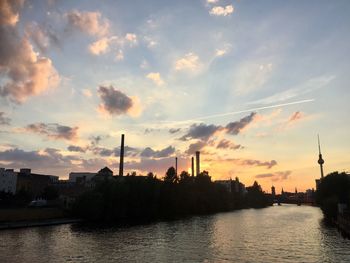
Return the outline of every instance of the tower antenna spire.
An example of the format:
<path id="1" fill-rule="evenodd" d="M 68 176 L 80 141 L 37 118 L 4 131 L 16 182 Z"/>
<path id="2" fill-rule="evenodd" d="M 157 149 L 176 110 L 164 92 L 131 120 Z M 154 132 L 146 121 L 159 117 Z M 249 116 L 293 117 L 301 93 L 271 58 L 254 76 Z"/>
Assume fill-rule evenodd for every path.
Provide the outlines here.
<path id="1" fill-rule="evenodd" d="M 319 154 L 321 154 L 320 140 L 319 135 L 318 133 L 317 137 L 318 135 L 318 142 Z"/>

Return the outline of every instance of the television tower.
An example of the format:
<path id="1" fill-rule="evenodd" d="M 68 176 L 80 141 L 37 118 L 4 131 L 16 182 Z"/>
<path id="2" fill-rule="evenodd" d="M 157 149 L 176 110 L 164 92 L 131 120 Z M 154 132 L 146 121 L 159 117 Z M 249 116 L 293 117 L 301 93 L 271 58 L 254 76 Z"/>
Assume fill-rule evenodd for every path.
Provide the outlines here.
<path id="1" fill-rule="evenodd" d="M 322 157 L 320 143 L 319 134 L 318 136 L 318 140 L 319 156 L 318 163 L 320 166 L 321 178 L 322 180 L 324 176 L 323 167 L 324 161 Z"/>

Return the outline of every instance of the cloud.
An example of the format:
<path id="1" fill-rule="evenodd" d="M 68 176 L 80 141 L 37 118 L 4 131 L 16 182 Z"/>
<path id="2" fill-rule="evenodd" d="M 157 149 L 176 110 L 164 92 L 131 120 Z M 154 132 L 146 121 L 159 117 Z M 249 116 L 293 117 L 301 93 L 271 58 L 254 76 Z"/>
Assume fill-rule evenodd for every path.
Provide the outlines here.
<path id="1" fill-rule="evenodd" d="M 233 5 L 228 5 L 224 6 L 214 6 L 209 12 L 210 15 L 219 16 L 226 16 L 230 15 L 234 12 L 234 8 Z"/>
<path id="2" fill-rule="evenodd" d="M 1 0 L 0 3 L 0 25 L 8 25 L 12 26 L 16 25 L 19 20 L 19 11 L 23 5 L 24 1 L 25 0 Z"/>
<path id="3" fill-rule="evenodd" d="M 95 155 L 99 155 L 103 157 L 106 157 L 114 155 L 115 151 L 113 149 L 109 149 L 102 147 L 94 147 L 89 150 L 92 150 Z"/>
<path id="4" fill-rule="evenodd" d="M 80 152 L 84 153 L 86 152 L 86 148 L 85 148 L 78 146 L 73 145 L 69 145 L 67 148 L 68 151 L 75 152 Z"/>
<path id="5" fill-rule="evenodd" d="M 173 157 L 165 157 L 167 158 L 154 159 L 146 158 L 142 158 L 138 161 L 135 161 L 125 162 L 125 169 L 136 170 L 146 173 L 151 171 L 159 175 L 159 174 L 163 176 L 168 168 L 175 165 L 175 161 Z M 189 166 L 189 160 L 179 157 L 178 158 L 178 171 L 185 170 L 187 171 Z"/>
<path id="6" fill-rule="evenodd" d="M 225 127 L 218 125 L 212 125 L 214 124 L 208 125 L 203 123 L 197 124 L 192 124 L 187 132 L 183 136 L 178 139 L 184 141 L 185 141 L 193 139 L 199 139 L 203 141 L 208 141 L 210 137 L 214 135 L 216 132 L 223 131 L 228 134 L 232 135 L 236 135 L 240 133 L 253 121 L 256 114 L 257 113 L 253 112 L 251 114 L 242 118 L 238 121 L 228 123 Z"/>
<path id="7" fill-rule="evenodd" d="M 102 102 L 99 106 L 99 109 L 103 112 L 105 112 L 111 115 L 120 115 L 128 113 L 132 115 L 135 108 L 135 99 L 137 98 L 133 98 L 129 97 L 120 91 L 116 89 L 112 86 L 108 87 L 100 86 L 98 89 L 98 93 Z"/>
<path id="8" fill-rule="evenodd" d="M 196 139 L 207 140 L 218 131 L 222 129 L 222 127 L 221 126 L 211 125 L 207 125 L 203 123 L 199 124 L 192 124 L 190 127 L 190 128 L 187 133 L 180 138 L 180 140 L 186 141 L 190 139 Z"/>
<path id="9" fill-rule="evenodd" d="M 196 141 L 198 142 L 192 143 L 191 143 L 185 153 L 189 155 L 191 155 L 195 153 L 196 151 L 200 151 L 206 146 L 206 142 L 201 140 Z"/>
<path id="10" fill-rule="evenodd" d="M 125 36 L 125 40 L 130 44 L 128 45 L 133 46 L 137 44 L 137 35 L 133 33 L 127 33 Z"/>
<path id="11" fill-rule="evenodd" d="M 107 161 L 101 158 L 83 159 L 77 156 L 71 155 L 63 155 L 58 149 L 48 148 L 42 150 L 30 151 L 26 151 L 15 147 L 15 148 L 8 149 L 0 152 L 0 166 L 7 166 L 16 169 L 26 167 L 45 172 L 50 171 L 50 174 L 57 172 L 58 173 L 62 173 L 63 170 L 65 175 L 73 170 L 86 171 L 98 171 L 100 168 L 111 165 Z"/>
<path id="12" fill-rule="evenodd" d="M 14 7 L 21 7 L 20 1 L 13 1 L 14 4 L 5 1 L 1 1 L 0 15 L 1 19 L 0 28 L 0 74 L 4 76 L 4 80 L 0 85 L 0 96 L 6 98 L 15 103 L 23 103 L 28 97 L 41 94 L 48 89 L 58 85 L 60 78 L 50 59 L 42 56 L 35 52 L 31 44 L 27 35 L 21 37 L 16 27 L 15 19 L 18 15 L 18 10 L 15 11 Z M 13 15 L 11 19 L 11 14 Z"/>
<path id="13" fill-rule="evenodd" d="M 290 117 L 288 121 L 289 123 L 297 121 L 303 118 L 304 116 L 304 114 L 302 112 L 298 111 L 296 112 L 294 112 Z"/>
<path id="14" fill-rule="evenodd" d="M 164 85 L 164 82 L 162 78 L 161 77 L 159 72 L 152 72 L 148 74 L 147 73 L 146 78 L 147 78 L 153 81 L 156 85 L 160 86 Z"/>
<path id="15" fill-rule="evenodd" d="M 91 142 L 90 141 L 91 145 L 92 145 L 94 146 L 99 144 L 100 142 L 104 137 L 105 136 L 99 135 L 95 136 L 90 136 L 89 138 Z"/>
<path id="16" fill-rule="evenodd" d="M 60 37 L 57 34 L 52 28 L 46 25 L 39 24 L 35 22 L 33 22 L 29 24 L 28 23 L 25 29 L 26 34 L 31 40 L 39 50 L 40 52 L 45 53 L 47 52 L 49 47 L 51 46 L 60 47 L 61 45 Z"/>
<path id="17" fill-rule="evenodd" d="M 153 150 L 152 148 L 148 147 L 143 150 L 140 155 L 141 157 L 150 158 L 161 158 L 168 157 L 175 153 L 175 149 L 173 146 L 169 146 L 161 150 Z"/>
<path id="18" fill-rule="evenodd" d="M 244 147 L 242 147 L 242 146 L 238 144 L 239 145 L 237 145 L 230 141 L 225 139 L 223 139 L 217 144 L 216 148 L 221 149 L 231 149 L 236 150 Z"/>
<path id="19" fill-rule="evenodd" d="M 253 112 L 251 114 L 240 119 L 239 121 L 233 122 L 228 123 L 225 128 L 227 133 L 233 135 L 237 135 L 253 121 L 256 114 L 257 113 Z"/>
<path id="20" fill-rule="evenodd" d="M 123 49 L 128 45 L 129 47 L 133 47 L 137 45 L 137 35 L 132 33 L 127 33 L 125 37 L 113 35 L 114 36 L 104 36 L 89 45 L 88 49 L 90 53 L 97 56 L 111 52 L 115 53 L 115 59 L 119 61 L 124 59 L 124 53 Z"/>
<path id="21" fill-rule="evenodd" d="M 214 4 L 218 2 L 220 0 L 207 0 L 207 3 L 210 4 Z"/>
<path id="22" fill-rule="evenodd" d="M 88 50 L 89 48 L 90 53 L 92 53 L 94 55 L 98 55 L 103 54 L 107 52 L 109 47 L 109 38 L 105 37 L 103 38 L 98 40 L 89 45 Z"/>
<path id="23" fill-rule="evenodd" d="M 7 117 L 6 116 L 4 112 L 0 112 L 0 125 L 9 125 L 11 121 L 11 119 Z"/>
<path id="24" fill-rule="evenodd" d="M 291 114 L 286 122 L 281 123 L 281 124 L 277 129 L 277 130 L 282 131 L 290 128 L 295 127 L 295 125 L 302 121 L 304 121 L 308 119 L 311 119 L 311 116 L 308 116 L 303 113 L 304 112 L 296 111 Z"/>
<path id="25" fill-rule="evenodd" d="M 178 71 L 186 71 L 184 70 L 194 71 L 198 69 L 200 65 L 199 61 L 199 57 L 195 54 L 190 52 L 190 53 L 185 54 L 185 56 L 175 61 L 175 70 Z"/>
<path id="26" fill-rule="evenodd" d="M 58 139 L 73 140 L 77 139 L 78 135 L 77 130 L 78 132 L 78 127 L 71 127 L 62 125 L 55 123 L 35 123 L 27 125 L 24 129 L 25 129 L 25 131 L 39 134 L 44 135 L 49 138 L 57 140 Z"/>
<path id="27" fill-rule="evenodd" d="M 60 168 L 64 168 L 72 165 L 74 161 L 78 160 L 77 157 L 71 156 L 65 156 L 60 153 L 59 154 L 59 150 L 51 148 L 47 148 L 43 150 L 39 151 L 25 151 L 21 149 L 15 148 L 11 148 L 13 149 L 8 149 L 0 152 L 0 162 L 6 162 L 8 167 L 19 168 L 27 167 L 45 169 Z"/>
<path id="28" fill-rule="evenodd" d="M 287 180 L 289 176 L 292 172 L 290 171 L 282 171 L 273 173 L 259 174 L 254 177 L 256 178 L 269 178 L 273 181 L 280 181 Z"/>
<path id="29" fill-rule="evenodd" d="M 82 93 L 85 97 L 90 98 L 92 97 L 92 92 L 88 89 L 84 89 L 83 88 Z"/>
<path id="30" fill-rule="evenodd" d="M 172 134 L 174 134 L 182 130 L 180 129 L 182 128 L 171 128 L 170 130 L 169 128 L 169 133 Z"/>
<path id="31" fill-rule="evenodd" d="M 263 162 L 259 160 L 248 159 L 244 159 L 242 160 L 238 160 L 238 164 L 245 166 L 252 166 L 267 167 L 265 168 L 270 169 L 276 165 L 277 165 L 277 162 L 275 160 L 267 161 Z"/>
<path id="32" fill-rule="evenodd" d="M 103 157 L 107 157 L 111 156 L 118 157 L 120 156 L 120 146 L 116 147 L 112 149 L 105 148 L 103 147 L 91 146 L 87 148 L 94 153 L 92 154 L 98 155 Z M 124 149 L 124 156 L 129 156 L 136 157 L 139 153 L 139 149 L 127 146 L 125 146 Z"/>
<path id="33" fill-rule="evenodd" d="M 82 12 L 75 10 L 74 10 L 65 14 L 66 17 L 68 22 L 69 27 L 83 32 L 93 36 L 103 36 L 107 34 L 109 30 L 109 22 L 107 19 L 103 18 L 100 12 Z"/>
<path id="34" fill-rule="evenodd" d="M 144 130 L 144 134 L 149 134 L 155 132 L 159 132 L 162 130 L 160 129 L 147 128 Z"/>

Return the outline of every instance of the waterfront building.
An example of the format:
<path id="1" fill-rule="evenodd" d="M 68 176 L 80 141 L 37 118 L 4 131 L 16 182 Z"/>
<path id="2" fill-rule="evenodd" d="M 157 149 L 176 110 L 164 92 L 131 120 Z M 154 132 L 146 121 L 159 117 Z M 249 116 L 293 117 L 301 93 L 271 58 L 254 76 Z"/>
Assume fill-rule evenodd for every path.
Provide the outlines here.
<path id="1" fill-rule="evenodd" d="M 276 195 L 275 188 L 273 185 L 271 188 L 271 194 L 274 199 Z"/>
<path id="2" fill-rule="evenodd" d="M 39 174 L 33 173 L 32 174 L 31 169 L 26 168 L 22 168 L 17 174 L 17 178 L 16 191 L 17 193 L 22 190 L 26 191 L 30 193 L 35 197 L 39 197 L 42 193 L 44 189 L 48 186 L 56 184 L 59 180 L 58 176 Z"/>
<path id="3" fill-rule="evenodd" d="M 72 183 L 76 183 L 78 184 L 90 182 L 92 179 L 97 173 L 85 172 L 71 172 L 69 175 L 69 179 L 68 181 Z"/>
<path id="4" fill-rule="evenodd" d="M 4 192 L 14 194 L 16 193 L 17 177 L 17 172 L 13 172 L 15 171 L 12 169 L 10 169 L 0 168 L 0 192 Z"/>
<path id="5" fill-rule="evenodd" d="M 245 187 L 245 185 L 240 182 L 239 181 L 238 177 L 237 176 L 235 180 L 229 179 L 231 180 L 218 180 L 214 181 L 214 183 L 219 184 L 223 186 L 227 189 L 228 192 L 233 193 L 241 194 L 245 194 L 247 191 Z"/>

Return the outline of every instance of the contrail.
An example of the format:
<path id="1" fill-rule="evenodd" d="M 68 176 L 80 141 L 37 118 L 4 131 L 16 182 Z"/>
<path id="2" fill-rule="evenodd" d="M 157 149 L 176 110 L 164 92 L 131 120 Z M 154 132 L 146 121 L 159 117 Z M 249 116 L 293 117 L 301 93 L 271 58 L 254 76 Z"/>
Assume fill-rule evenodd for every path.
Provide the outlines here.
<path id="1" fill-rule="evenodd" d="M 293 105 L 306 103 L 315 101 L 313 100 L 315 99 L 305 99 L 307 100 L 303 100 L 286 103 L 279 104 L 267 106 L 253 108 L 237 111 L 235 111 L 224 113 L 215 114 L 196 118 L 180 121 L 167 121 L 161 122 L 162 124 L 175 125 L 179 125 L 189 123 L 198 122 L 203 120 L 215 118 L 219 117 L 223 117 L 233 115 L 249 112 L 257 111 L 262 110 L 275 108 L 288 106 Z"/>

